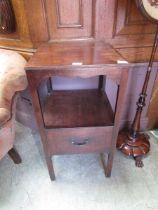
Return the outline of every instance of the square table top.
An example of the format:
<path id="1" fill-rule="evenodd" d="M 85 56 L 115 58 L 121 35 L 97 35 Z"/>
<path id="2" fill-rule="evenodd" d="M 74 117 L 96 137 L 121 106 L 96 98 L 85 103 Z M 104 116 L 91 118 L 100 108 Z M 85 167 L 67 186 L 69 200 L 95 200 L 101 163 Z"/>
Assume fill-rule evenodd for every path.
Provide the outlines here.
<path id="1" fill-rule="evenodd" d="M 78 66 L 82 67 L 89 66 L 101 66 L 106 64 L 110 64 L 127 63 L 123 57 L 114 49 L 108 44 L 106 44 L 103 42 L 91 42 L 80 41 L 76 42 L 70 42 L 50 43 L 42 44 L 37 50 L 35 53 L 29 61 L 26 66 L 26 70 L 33 69 L 37 69 L 49 67 L 60 67 L 62 66 L 67 67 Z"/>

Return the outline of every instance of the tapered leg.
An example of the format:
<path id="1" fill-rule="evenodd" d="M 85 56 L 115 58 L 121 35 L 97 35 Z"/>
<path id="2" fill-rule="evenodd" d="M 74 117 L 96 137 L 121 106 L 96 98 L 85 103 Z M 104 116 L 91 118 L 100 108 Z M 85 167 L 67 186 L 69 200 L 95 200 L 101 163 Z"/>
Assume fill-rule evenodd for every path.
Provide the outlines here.
<path id="1" fill-rule="evenodd" d="M 46 161 L 49 173 L 50 177 L 50 178 L 53 182 L 55 179 L 55 175 L 52 161 L 51 155 L 46 155 Z"/>
<path id="2" fill-rule="evenodd" d="M 105 154 L 103 153 L 101 153 L 101 160 L 103 165 L 104 171 L 106 177 L 110 177 L 111 175 L 112 168 L 113 162 L 113 152 L 111 152 L 108 154 L 107 163 L 105 159 Z"/>
<path id="3" fill-rule="evenodd" d="M 16 164 L 20 164 L 22 162 L 21 158 L 19 154 L 14 147 L 13 149 L 12 147 L 11 151 L 10 149 L 8 153 L 11 158 L 14 162 Z"/>

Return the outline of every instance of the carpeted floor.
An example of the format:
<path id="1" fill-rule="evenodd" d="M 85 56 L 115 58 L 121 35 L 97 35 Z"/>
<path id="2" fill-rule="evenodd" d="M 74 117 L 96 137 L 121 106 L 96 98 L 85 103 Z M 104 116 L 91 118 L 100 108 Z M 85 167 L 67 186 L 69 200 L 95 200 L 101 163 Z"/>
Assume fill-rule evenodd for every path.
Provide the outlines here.
<path id="1" fill-rule="evenodd" d="M 38 134 L 30 132 L 31 130 L 17 123 L 16 147 L 21 155 L 23 162 L 21 165 L 14 165 L 11 159 L 7 156 L 2 160 L 0 162 L 0 210 L 158 210 L 158 139 L 153 137 L 150 139 L 151 145 L 151 154 L 144 159 L 144 169 L 135 168 L 134 161 L 129 158 L 123 156 L 120 152 L 116 151 L 113 169 L 111 178 L 105 178 L 99 155 L 95 154 L 83 155 L 59 156 L 53 158 L 56 176 L 56 181 L 51 182 L 49 178 Z"/>

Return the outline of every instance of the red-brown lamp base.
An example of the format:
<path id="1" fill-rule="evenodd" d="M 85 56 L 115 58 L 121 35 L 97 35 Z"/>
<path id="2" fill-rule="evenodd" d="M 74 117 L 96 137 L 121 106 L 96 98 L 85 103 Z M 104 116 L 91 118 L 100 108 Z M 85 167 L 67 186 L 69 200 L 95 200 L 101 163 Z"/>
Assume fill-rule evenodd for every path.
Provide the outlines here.
<path id="1" fill-rule="evenodd" d="M 143 167 L 142 156 L 148 153 L 150 150 L 149 136 L 145 134 L 141 134 L 139 133 L 136 138 L 132 138 L 129 134 L 129 132 L 123 131 L 121 131 L 118 136 L 117 145 L 116 144 L 117 149 L 118 149 L 123 153 L 128 156 L 133 156 L 134 160 L 135 158 L 135 163 L 137 167 Z"/>

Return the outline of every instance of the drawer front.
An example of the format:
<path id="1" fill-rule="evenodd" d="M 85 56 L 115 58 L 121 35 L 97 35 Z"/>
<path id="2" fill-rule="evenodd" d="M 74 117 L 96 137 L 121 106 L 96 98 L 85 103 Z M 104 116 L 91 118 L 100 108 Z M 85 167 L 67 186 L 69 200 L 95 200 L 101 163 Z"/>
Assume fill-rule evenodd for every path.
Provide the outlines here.
<path id="1" fill-rule="evenodd" d="M 109 151 L 111 144 L 111 136 L 113 127 L 111 126 L 109 127 L 100 127 L 74 128 L 58 129 L 54 129 L 47 131 L 47 144 L 49 149 L 51 153 L 55 155 L 60 154 L 74 154 L 83 153 L 102 152 Z"/>

